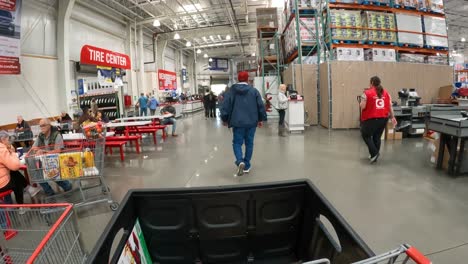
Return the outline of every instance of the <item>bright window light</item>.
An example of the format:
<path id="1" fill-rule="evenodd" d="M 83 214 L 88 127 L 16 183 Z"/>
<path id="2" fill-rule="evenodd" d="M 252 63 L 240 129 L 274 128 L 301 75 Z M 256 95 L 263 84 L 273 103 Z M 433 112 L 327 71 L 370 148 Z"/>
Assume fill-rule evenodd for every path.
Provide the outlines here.
<path id="1" fill-rule="evenodd" d="M 284 7 L 284 0 L 271 0 L 271 7 L 275 7 L 279 8 Z"/>
<path id="2" fill-rule="evenodd" d="M 155 19 L 153 22 L 153 26 L 155 27 L 159 27 L 161 25 L 159 20 Z"/>
<path id="3" fill-rule="evenodd" d="M 189 41 L 186 42 L 186 47 L 190 47 L 191 46 L 191 42 Z"/>
<path id="4" fill-rule="evenodd" d="M 226 40 L 231 40 L 231 36 L 229 35 L 227 35 L 226 38 Z"/>
<path id="5" fill-rule="evenodd" d="M 174 38 L 176 40 L 180 39 L 180 35 L 177 33 L 175 33 Z"/>
<path id="6" fill-rule="evenodd" d="M 197 54 L 201 54 L 202 50 L 201 52 L 201 49 L 198 49 L 197 52 Z"/>

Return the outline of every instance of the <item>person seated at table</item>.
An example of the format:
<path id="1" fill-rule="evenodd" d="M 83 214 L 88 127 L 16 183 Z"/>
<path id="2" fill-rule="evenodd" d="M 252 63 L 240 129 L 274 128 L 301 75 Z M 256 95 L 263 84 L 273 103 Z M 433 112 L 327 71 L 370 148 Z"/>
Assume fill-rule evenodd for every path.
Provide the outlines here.
<path id="1" fill-rule="evenodd" d="M 23 204 L 24 202 L 23 190 L 28 186 L 27 182 L 23 175 L 18 171 L 21 166 L 20 161 L 16 152 L 9 139 L 9 134 L 5 131 L 1 130 L 0 133 L 0 192 L 4 192 L 10 190 L 14 191 L 16 202 L 19 204 Z M 28 190 L 33 197 L 38 193 L 39 189 L 34 187 L 29 186 Z M 21 208 L 20 211 L 21 214 Z"/>
<path id="2" fill-rule="evenodd" d="M 95 122 L 96 120 L 92 113 L 92 112 L 88 107 L 84 107 L 83 109 L 83 113 L 79 119 L 78 123 L 80 126 L 84 124 L 83 123 L 91 122 Z"/>
<path id="3" fill-rule="evenodd" d="M 32 140 L 33 138 L 33 134 L 30 126 L 27 121 L 26 122 L 20 114 L 18 117 L 17 115 L 17 125 L 15 129 L 15 134 L 17 135 L 17 139 L 20 140 L 24 140 L 24 143 L 26 147 L 29 147 L 29 140 Z"/>
<path id="4" fill-rule="evenodd" d="M 60 151 L 63 147 L 63 140 L 62 136 L 56 128 L 52 127 L 48 119 L 41 119 L 39 123 L 40 128 L 41 132 L 35 141 L 32 149 L 37 149 L 37 154 L 44 153 L 60 153 Z M 60 186 L 65 192 L 72 190 L 72 184 L 68 181 L 56 181 L 56 184 Z M 46 195 L 51 196 L 55 194 L 54 190 L 51 187 L 48 183 L 40 183 L 41 186 L 46 194 Z"/>
<path id="5" fill-rule="evenodd" d="M 97 121 L 105 123 L 109 123 L 110 121 L 106 114 L 101 111 L 99 111 L 97 112 L 96 121 Z"/>
<path id="6" fill-rule="evenodd" d="M 63 111 L 62 110 L 61 115 L 57 120 L 57 122 L 62 123 L 68 123 L 73 121 L 71 117 L 69 116 L 67 112 Z"/>
<path id="7" fill-rule="evenodd" d="M 170 103 L 161 109 L 161 114 L 167 115 L 171 115 L 172 116 L 165 117 L 161 122 L 162 125 L 167 125 L 171 124 L 172 126 L 172 135 L 173 137 L 177 137 L 178 136 L 176 133 L 176 124 L 177 122 L 175 117 L 176 115 L 176 109 L 171 105 L 174 103 Z"/>

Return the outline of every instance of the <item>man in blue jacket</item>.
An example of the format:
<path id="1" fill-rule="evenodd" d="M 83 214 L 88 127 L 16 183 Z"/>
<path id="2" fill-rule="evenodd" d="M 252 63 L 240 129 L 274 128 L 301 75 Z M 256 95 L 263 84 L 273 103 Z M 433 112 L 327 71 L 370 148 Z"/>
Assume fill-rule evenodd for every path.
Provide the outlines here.
<path id="1" fill-rule="evenodd" d="M 247 83 L 248 79 L 248 72 L 239 72 L 238 77 L 239 83 L 233 85 L 230 90 L 226 93 L 221 110 L 221 117 L 223 124 L 232 127 L 233 135 L 233 146 L 234 154 L 236 159 L 235 163 L 237 167 L 237 176 L 241 176 L 245 173 L 249 173 L 251 166 L 250 162 L 252 157 L 254 144 L 254 138 L 257 126 L 260 128 L 267 119 L 264 103 L 259 92 Z M 244 157 L 241 148 L 245 141 L 245 155 Z"/>

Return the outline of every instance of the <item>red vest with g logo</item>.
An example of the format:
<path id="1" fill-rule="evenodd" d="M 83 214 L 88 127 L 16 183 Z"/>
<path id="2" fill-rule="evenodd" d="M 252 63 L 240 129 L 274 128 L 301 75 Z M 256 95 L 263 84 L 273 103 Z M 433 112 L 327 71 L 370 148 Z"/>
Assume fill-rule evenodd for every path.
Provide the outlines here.
<path id="1" fill-rule="evenodd" d="M 390 97 L 386 90 L 383 90 L 382 97 L 380 98 L 378 97 L 377 92 L 375 87 L 372 87 L 364 92 L 366 96 L 367 101 L 366 108 L 362 112 L 361 117 L 361 121 L 364 121 L 370 119 L 384 118 L 388 118 L 390 110 L 391 104 Z"/>

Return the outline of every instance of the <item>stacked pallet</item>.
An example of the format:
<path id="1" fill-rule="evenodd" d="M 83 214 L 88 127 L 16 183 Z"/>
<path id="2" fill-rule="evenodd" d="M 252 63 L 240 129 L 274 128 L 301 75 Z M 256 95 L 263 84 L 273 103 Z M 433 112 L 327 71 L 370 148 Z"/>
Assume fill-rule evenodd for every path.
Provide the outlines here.
<path id="1" fill-rule="evenodd" d="M 318 24 L 320 29 L 320 23 L 318 20 L 316 23 L 316 18 L 312 17 L 300 17 L 299 29 L 302 46 L 312 46 L 316 44 L 317 36 L 316 24 L 317 26 Z M 284 33 L 284 42 L 285 52 L 288 56 L 297 49 L 297 26 L 296 21 L 294 18 L 291 23 Z"/>
<path id="2" fill-rule="evenodd" d="M 446 22 L 445 18 L 436 17 L 432 16 L 428 16 L 424 15 L 423 19 L 425 35 L 425 46 L 428 48 L 433 48 L 437 49 L 444 50 L 448 49 L 448 44 L 447 29 Z"/>
<path id="3" fill-rule="evenodd" d="M 330 10 L 330 20 L 331 36 L 333 41 L 347 41 L 362 42 L 365 38 L 365 32 L 363 29 L 364 24 L 362 20 L 361 13 L 360 11 L 339 10 Z"/>
<path id="4" fill-rule="evenodd" d="M 257 8 L 256 10 L 257 26 L 258 29 L 277 29 L 278 27 L 278 21 L 277 8 Z"/>
<path id="5" fill-rule="evenodd" d="M 370 11 L 365 11 L 363 15 L 364 24 L 368 25 L 367 26 L 367 41 L 371 44 L 396 44 L 397 41 L 395 32 L 396 28 L 395 19 L 393 14 L 391 13 L 376 12 Z"/>
<path id="6" fill-rule="evenodd" d="M 398 31 L 398 41 L 400 46 L 417 47 L 424 47 L 423 29 L 421 17 L 422 16 L 410 14 L 396 13 L 396 20 Z"/>

